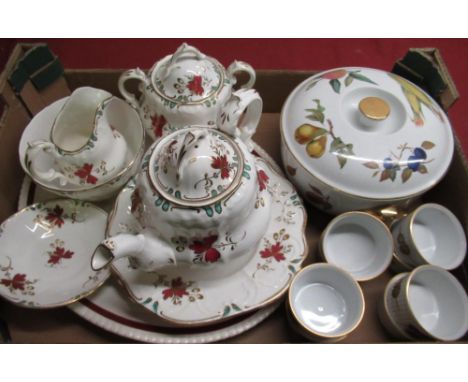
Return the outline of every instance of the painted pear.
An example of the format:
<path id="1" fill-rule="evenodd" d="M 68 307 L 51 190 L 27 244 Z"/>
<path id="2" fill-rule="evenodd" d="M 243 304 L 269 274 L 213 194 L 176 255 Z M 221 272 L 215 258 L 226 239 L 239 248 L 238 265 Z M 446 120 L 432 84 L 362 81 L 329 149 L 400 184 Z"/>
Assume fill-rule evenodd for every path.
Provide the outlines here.
<path id="1" fill-rule="evenodd" d="M 326 135 L 323 135 L 318 138 L 307 144 L 306 149 L 308 155 L 313 158 L 319 158 L 324 154 L 326 147 L 327 138 Z"/>
<path id="2" fill-rule="evenodd" d="M 303 124 L 296 129 L 295 133 L 295 137 L 296 141 L 300 144 L 305 144 L 316 138 L 317 136 L 322 135 L 323 135 L 324 129 L 319 127 L 314 126 L 309 124 Z"/>

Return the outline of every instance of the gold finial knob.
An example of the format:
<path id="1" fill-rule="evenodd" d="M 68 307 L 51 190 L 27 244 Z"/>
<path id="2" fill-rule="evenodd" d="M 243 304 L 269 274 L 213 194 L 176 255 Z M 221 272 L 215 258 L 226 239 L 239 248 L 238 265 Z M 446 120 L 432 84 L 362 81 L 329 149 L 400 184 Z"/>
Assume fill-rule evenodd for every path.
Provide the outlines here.
<path id="1" fill-rule="evenodd" d="M 359 109 L 362 114 L 368 118 L 376 121 L 385 120 L 389 116 L 390 112 L 390 107 L 386 101 L 378 97 L 366 97 L 359 102 Z"/>

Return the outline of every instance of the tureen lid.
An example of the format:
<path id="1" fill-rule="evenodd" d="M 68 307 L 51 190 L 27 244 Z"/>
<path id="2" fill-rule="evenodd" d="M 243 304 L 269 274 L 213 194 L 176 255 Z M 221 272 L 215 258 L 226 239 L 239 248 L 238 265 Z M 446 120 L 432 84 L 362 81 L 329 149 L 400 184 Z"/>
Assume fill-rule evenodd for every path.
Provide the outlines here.
<path id="1" fill-rule="evenodd" d="M 151 181 L 157 192 L 164 198 L 176 204 L 189 207 L 199 207 L 212 204 L 226 197 L 236 190 L 240 183 L 244 168 L 244 158 L 239 146 L 230 138 L 219 130 L 202 127 L 193 127 L 176 131 L 161 140 L 156 147 L 152 155 L 148 169 Z"/>
<path id="2" fill-rule="evenodd" d="M 326 184 L 345 193 L 371 199 L 394 199 L 410 197 L 428 189 L 442 178 L 450 164 L 454 147 L 451 125 L 447 117 L 437 103 L 420 88 L 395 74 L 375 69 L 348 67 L 322 72 L 302 82 L 290 95 L 284 105 L 281 118 L 281 131 L 285 145 L 305 170 Z"/>
<path id="3" fill-rule="evenodd" d="M 221 64 L 214 59 L 203 54 L 197 49 L 184 43 L 177 50 L 172 56 L 168 56 L 159 62 L 151 74 L 151 78 L 154 89 L 162 98 L 175 103 L 187 105 L 208 102 L 211 97 L 220 91 L 224 83 L 225 71 Z"/>

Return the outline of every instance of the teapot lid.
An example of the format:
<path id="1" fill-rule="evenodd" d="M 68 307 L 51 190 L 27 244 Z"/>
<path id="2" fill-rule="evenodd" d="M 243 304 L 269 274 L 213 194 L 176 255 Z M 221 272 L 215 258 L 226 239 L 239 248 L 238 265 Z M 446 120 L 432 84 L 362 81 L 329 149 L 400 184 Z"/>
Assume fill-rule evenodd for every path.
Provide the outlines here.
<path id="1" fill-rule="evenodd" d="M 151 81 L 157 94 L 167 101 L 172 102 L 174 106 L 182 104 L 184 105 L 199 104 L 210 102 L 210 98 L 221 90 L 225 80 L 225 71 L 221 64 L 214 59 L 203 54 L 196 48 L 183 43 L 172 56 L 168 56 L 157 64 L 151 75 Z"/>
<path id="2" fill-rule="evenodd" d="M 346 67 L 323 72 L 309 78 L 302 83 L 290 94 L 283 107 L 281 119 L 281 131 L 286 147 L 308 173 L 329 186 L 344 193 L 370 199 L 404 199 L 426 191 L 444 176 L 450 164 L 454 148 L 453 134 L 448 118 L 435 100 L 417 86 L 395 74 L 379 70 L 355 67 Z"/>
<path id="3" fill-rule="evenodd" d="M 164 138 L 157 144 L 151 157 L 148 169 L 150 180 L 157 192 L 164 198 L 178 205 L 189 207 L 201 207 L 213 204 L 228 196 L 237 189 L 244 171 L 244 157 L 239 147 L 230 137 L 218 130 L 204 127 L 191 127 L 176 131 Z"/>

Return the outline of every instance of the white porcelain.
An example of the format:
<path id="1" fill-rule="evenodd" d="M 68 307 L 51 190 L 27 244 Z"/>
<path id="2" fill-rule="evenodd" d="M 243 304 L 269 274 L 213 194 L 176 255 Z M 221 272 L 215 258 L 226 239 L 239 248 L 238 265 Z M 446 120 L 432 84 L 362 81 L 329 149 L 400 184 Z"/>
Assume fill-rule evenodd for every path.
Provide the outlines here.
<path id="1" fill-rule="evenodd" d="M 254 250 L 267 229 L 272 207 L 271 195 L 268 191 L 265 171 L 256 167 L 257 163 L 240 138 L 231 138 L 219 130 L 202 127 L 188 127 L 176 131 L 156 142 L 148 151 L 140 172 L 136 177 L 136 186 L 132 196 L 132 211 L 142 227 L 135 235 L 125 234 L 109 237 L 97 248 L 94 263 L 95 269 L 100 269 L 114 259 L 131 256 L 141 269 L 151 271 L 163 268 L 187 265 L 214 278 L 231 274 L 242 268 L 251 258 Z M 221 254 L 216 247 L 231 249 Z M 214 248 L 205 253 L 207 248 Z"/>
<path id="2" fill-rule="evenodd" d="M 221 341 L 236 336 L 249 330 L 262 322 L 278 308 L 279 302 L 246 314 L 234 320 L 229 320 L 219 323 L 214 327 L 201 327 L 185 328 L 183 332 L 179 330 L 174 330 L 173 324 L 152 313 L 139 304 L 128 298 L 128 293 L 120 287 L 117 280 L 111 278 L 105 283 L 93 294 L 75 303 L 68 306 L 72 311 L 87 321 L 102 329 L 123 337 L 142 342 L 175 344 L 186 343 L 205 343 Z M 18 209 L 22 209 L 33 202 L 49 200 L 55 196 L 35 184 L 26 175 L 21 188 L 18 204 Z M 277 171 L 281 171 L 276 164 L 260 146 L 255 145 L 255 151 Z M 112 206 L 105 202 L 98 202 L 107 212 L 111 210 Z"/>
<path id="3" fill-rule="evenodd" d="M 454 269 L 461 265 L 466 255 L 467 246 L 465 233 L 461 224 L 453 213 L 444 206 L 433 203 L 428 203 L 420 206 L 411 213 L 397 222 L 392 227 L 392 232 L 394 239 L 397 253 L 400 259 L 410 266 L 414 267 L 420 265 L 429 264 L 438 266 L 448 270 Z"/>
<path id="4" fill-rule="evenodd" d="M 283 163 L 289 177 L 308 201 L 326 212 L 333 214 L 354 210 L 369 209 L 385 205 L 397 204 L 426 192 L 444 176 L 451 162 L 454 148 L 453 134 L 449 120 L 437 103 L 418 87 L 394 74 L 374 69 L 348 67 L 326 71 L 309 78 L 296 87 L 284 104 L 281 116 L 282 150 Z"/>
<path id="5" fill-rule="evenodd" d="M 323 263 L 315 263 L 304 268 L 294 277 L 289 290 L 288 302 L 293 316 L 297 322 L 309 335 L 319 341 L 335 341 L 343 338 L 358 326 L 364 314 L 365 304 L 361 288 L 351 275 L 334 265 Z"/>
<path id="6" fill-rule="evenodd" d="M 119 90 L 124 98 L 139 111 L 148 135 L 154 139 L 158 138 L 177 128 L 188 125 L 226 126 L 228 130 L 232 126 L 240 125 L 243 135 L 248 135 L 250 131 L 254 130 L 261 115 L 262 101 L 257 92 L 251 89 L 255 82 L 255 72 L 249 64 L 239 61 L 235 61 L 226 69 L 216 60 L 203 54 L 197 49 L 184 43 L 176 51 L 173 55 L 168 55 L 154 65 L 147 75 L 139 68 L 126 71 L 119 78 Z M 127 80 L 137 80 L 140 84 L 139 89 L 143 95 L 138 99 L 125 88 Z M 245 72 L 248 76 L 247 82 L 237 91 L 232 90 L 236 80 L 235 74 Z M 240 118 L 246 109 L 250 117 L 245 119 Z"/>
<path id="7" fill-rule="evenodd" d="M 0 227 L 0 295 L 12 303 L 31 308 L 50 308 L 70 304 L 92 293 L 109 277 L 110 273 L 107 269 L 96 272 L 91 269 L 91 257 L 95 247 L 104 238 L 107 219 L 107 213 L 89 203 L 65 199 L 30 205 L 4 221 Z"/>
<path id="8" fill-rule="evenodd" d="M 322 234 L 320 245 L 321 253 L 324 258 L 328 263 L 333 264 L 347 271 L 358 281 L 365 281 L 378 277 L 387 269 L 391 262 L 394 249 L 392 236 L 389 230 L 383 222 L 369 213 L 361 212 L 348 212 L 335 217 L 326 227 Z"/>
<path id="9" fill-rule="evenodd" d="M 240 227 L 228 236 L 219 236 L 216 241 L 201 240 L 197 243 L 177 241 L 171 244 L 177 253 L 177 247 L 189 256 L 199 256 L 203 258 L 217 252 L 221 260 L 230 257 L 234 251 L 242 262 L 236 264 L 236 259 L 227 261 L 216 268 L 216 263 L 206 263 L 199 267 L 188 264 L 179 263 L 177 267 L 171 266 L 152 272 L 145 272 L 133 261 L 123 258 L 112 262 L 113 272 L 119 277 L 135 301 L 154 313 L 171 322 L 183 325 L 195 325 L 210 324 L 266 306 L 282 296 L 286 291 L 293 275 L 299 270 L 307 252 L 305 237 L 306 214 L 299 197 L 289 182 L 276 173 L 267 163 L 260 159 L 255 159 L 255 167 L 264 173 L 263 182 L 264 188 L 258 197 L 252 216 Z M 131 212 L 131 198 L 136 184 L 131 182 L 119 195 L 108 229 L 108 236 L 113 237 L 123 233 L 130 234 L 141 231 L 140 223 Z M 258 222 L 265 220 L 269 225 L 259 240 L 251 239 L 250 232 L 257 230 Z M 271 198 L 271 211 L 267 211 L 263 203 L 267 198 Z M 226 273 L 224 269 L 231 269 L 238 266 L 238 271 Z"/>
<path id="10" fill-rule="evenodd" d="M 414 338 L 430 338 L 442 341 L 456 341 L 465 335 L 468 329 L 468 298 L 462 285 L 451 273 L 439 267 L 428 265 L 418 267 L 393 286 L 391 293 L 392 299 L 388 299 L 388 309 L 389 313 L 398 326 L 404 330 L 406 334 Z"/>
<path id="11" fill-rule="evenodd" d="M 118 167 L 115 163 L 112 167 L 102 165 L 101 161 L 91 162 L 92 158 L 85 155 L 86 161 L 81 168 L 70 167 L 66 184 L 61 184 L 59 179 L 47 180 L 37 176 L 37 171 L 46 173 L 51 169 L 60 170 L 55 156 L 44 154 L 38 154 L 32 162 L 27 156 L 29 143 L 49 140 L 51 128 L 62 110 L 65 106 L 69 98 L 65 97 L 46 107 L 33 118 L 24 131 L 21 138 L 19 148 L 19 158 L 24 171 L 43 187 L 57 195 L 64 197 L 94 201 L 109 198 L 117 192 L 139 168 L 139 164 L 144 152 L 144 130 L 137 112 L 124 101 L 115 97 L 105 100 L 98 112 L 98 125 L 104 124 L 116 138 L 103 139 L 101 146 L 101 131 L 98 141 L 91 140 L 94 146 L 93 150 L 83 150 L 87 153 L 92 152 L 98 156 L 104 155 L 108 149 L 115 158 L 124 158 L 124 163 L 118 172 L 108 170 Z"/>
<path id="12" fill-rule="evenodd" d="M 107 102 L 112 99 L 112 94 L 102 90 L 89 87 L 82 87 L 75 90 L 66 101 L 56 118 L 50 130 L 50 140 L 44 140 L 28 142 L 24 160 L 34 178 L 38 179 L 44 182 L 52 182 L 57 180 L 62 187 L 69 183 L 75 186 L 86 183 L 95 184 L 99 181 L 103 182 L 112 178 L 124 168 L 126 160 L 127 145 L 124 137 L 110 125 L 103 111 Z M 40 156 L 47 156 L 53 159 L 52 166 L 45 171 L 38 169 L 37 162 L 41 162 Z"/>
<path id="13" fill-rule="evenodd" d="M 387 332 L 397 339 L 409 341 L 415 340 L 411 336 L 404 331 L 393 318 L 389 310 L 389 306 L 393 298 L 391 293 L 394 286 L 398 283 L 404 278 L 408 276 L 407 272 L 396 274 L 390 281 L 389 281 L 385 288 L 382 298 L 379 303 L 378 308 L 378 315 L 381 322 Z"/>

